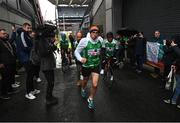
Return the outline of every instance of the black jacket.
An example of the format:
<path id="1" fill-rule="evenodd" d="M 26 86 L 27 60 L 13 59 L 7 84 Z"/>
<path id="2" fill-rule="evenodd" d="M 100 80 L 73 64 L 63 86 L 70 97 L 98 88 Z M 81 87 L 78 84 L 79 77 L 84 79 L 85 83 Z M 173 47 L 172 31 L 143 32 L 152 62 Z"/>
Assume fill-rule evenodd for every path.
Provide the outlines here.
<path id="1" fill-rule="evenodd" d="M 135 43 L 135 55 L 145 55 L 146 51 L 146 39 L 145 38 L 137 37 L 134 39 Z"/>
<path id="2" fill-rule="evenodd" d="M 1 38 L 0 41 L 0 64 L 5 64 L 3 65 L 10 64 L 15 64 L 16 63 L 16 59 L 13 49 L 11 45 L 8 41 L 3 41 Z"/>
<path id="3" fill-rule="evenodd" d="M 45 39 L 40 39 L 37 44 L 38 46 L 38 51 L 40 56 L 41 64 L 40 62 L 41 66 L 41 70 L 43 71 L 52 70 L 56 67 L 56 63 L 53 52 L 58 48 L 49 40 Z"/>
<path id="4" fill-rule="evenodd" d="M 21 29 L 19 30 L 18 31 L 18 35 L 16 40 L 17 56 L 20 62 L 22 63 L 29 62 L 30 60 L 30 53 L 33 46 L 33 43 L 31 37 L 30 38 L 29 33 Z"/>
<path id="5" fill-rule="evenodd" d="M 175 63 L 174 63 L 177 68 L 176 72 L 178 73 L 176 74 L 180 74 L 180 48 L 178 46 L 174 46 L 173 49 L 176 55 L 176 58 Z"/>
<path id="6" fill-rule="evenodd" d="M 176 55 L 172 47 L 165 45 L 163 48 L 164 53 L 163 57 L 163 61 L 165 65 L 172 65 L 176 59 Z"/>

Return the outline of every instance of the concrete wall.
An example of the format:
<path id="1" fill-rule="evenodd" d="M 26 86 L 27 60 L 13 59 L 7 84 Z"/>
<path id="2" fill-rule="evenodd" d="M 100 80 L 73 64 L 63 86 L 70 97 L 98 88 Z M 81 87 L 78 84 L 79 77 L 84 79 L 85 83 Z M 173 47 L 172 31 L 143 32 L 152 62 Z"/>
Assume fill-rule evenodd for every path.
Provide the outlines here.
<path id="1" fill-rule="evenodd" d="M 122 11 L 123 13 L 122 8 L 123 0 L 113 0 L 113 8 L 112 6 L 113 10 L 113 31 L 115 34 L 117 30 L 121 29 L 123 25 L 122 24 Z"/>
<path id="2" fill-rule="evenodd" d="M 93 4 L 95 5 L 92 10 L 94 15 L 93 16 L 93 24 L 98 25 L 99 25 L 101 29 L 103 32 L 104 33 L 106 33 L 106 15 L 105 6 L 106 8 L 105 0 L 103 0 L 102 3 L 95 4 L 97 3 Z"/>
<path id="3" fill-rule="evenodd" d="M 133 28 L 144 32 L 144 33 L 147 38 L 151 38 L 152 37 L 155 30 L 160 30 L 161 34 L 168 38 L 172 35 L 176 34 L 180 34 L 180 0 L 135 0 L 124 0 L 123 5 L 124 6 L 123 9 L 123 25 L 129 27 L 129 28 Z"/>
<path id="4" fill-rule="evenodd" d="M 105 8 L 106 14 L 106 33 L 110 31 L 113 31 L 113 17 L 112 4 L 112 0 L 105 0 L 106 4 L 106 10 Z"/>
<path id="5" fill-rule="evenodd" d="M 0 23 L 0 28 L 4 28 L 9 32 L 11 32 L 11 28 L 13 23 L 15 23 L 16 26 L 20 26 L 21 25 L 25 22 L 27 22 L 31 23 L 30 20 L 24 18 L 16 14 L 11 12 L 4 8 L 0 6 L 0 12 L 4 14 L 0 14 L 0 20 L 1 18 Z"/>
<path id="6" fill-rule="evenodd" d="M 18 27 L 20 27 L 23 23 L 27 22 L 31 24 L 32 20 L 32 18 L 35 18 L 35 14 L 34 10 L 32 6 L 28 1 L 29 0 L 21 0 L 21 7 L 20 4 L 20 0 L 0 0 L 0 28 L 5 28 L 10 34 L 11 30 L 12 24 L 14 25 L 14 24 Z"/>
<path id="7" fill-rule="evenodd" d="M 104 0 L 95 0 L 94 4 L 92 8 L 92 16 L 95 16 L 99 9 L 101 5 Z"/>
<path id="8" fill-rule="evenodd" d="M 123 0 L 96 0 L 92 10 L 92 14 L 94 18 L 93 23 L 93 24 L 102 25 L 103 29 L 103 33 L 105 34 L 110 31 L 111 31 L 115 33 L 118 29 L 122 28 L 122 6 Z"/>
<path id="9" fill-rule="evenodd" d="M 94 19 L 93 24 L 103 25 L 103 29 L 104 33 L 111 31 L 115 32 L 120 29 L 124 27 L 127 27 L 131 29 L 136 29 L 140 31 L 143 31 L 146 37 L 148 38 L 152 37 L 153 34 L 155 30 L 160 30 L 165 37 L 170 38 L 168 37 L 174 34 L 180 34 L 180 0 L 149 0 L 151 1 L 140 0 L 96 0 L 92 11 Z M 99 3 L 102 2 L 101 4 Z"/>

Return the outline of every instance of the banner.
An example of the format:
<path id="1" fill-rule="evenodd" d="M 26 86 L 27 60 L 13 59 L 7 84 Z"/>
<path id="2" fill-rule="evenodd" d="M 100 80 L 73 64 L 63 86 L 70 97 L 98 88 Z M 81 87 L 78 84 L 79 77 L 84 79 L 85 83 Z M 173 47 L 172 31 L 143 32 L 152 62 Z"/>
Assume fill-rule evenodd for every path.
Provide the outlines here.
<path id="1" fill-rule="evenodd" d="M 158 59 L 159 53 L 160 44 L 158 43 L 151 42 L 147 42 L 146 46 L 147 54 L 147 60 L 155 63 L 158 63 Z"/>

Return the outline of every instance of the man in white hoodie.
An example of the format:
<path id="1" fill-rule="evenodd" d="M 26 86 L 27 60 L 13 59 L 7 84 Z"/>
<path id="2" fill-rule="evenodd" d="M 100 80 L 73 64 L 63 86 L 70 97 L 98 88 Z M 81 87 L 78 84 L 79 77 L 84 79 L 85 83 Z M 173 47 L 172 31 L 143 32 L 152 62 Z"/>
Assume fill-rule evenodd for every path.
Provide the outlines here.
<path id="1" fill-rule="evenodd" d="M 85 88 L 86 90 L 87 83 L 89 79 L 90 75 L 92 75 L 92 86 L 90 90 L 90 94 L 87 100 L 88 102 L 88 106 L 90 109 L 94 109 L 95 105 L 93 100 L 96 93 L 99 79 L 100 67 L 99 69 L 100 63 L 100 54 L 101 48 L 102 46 L 101 41 L 98 35 L 99 35 L 99 28 L 96 26 L 92 26 L 90 29 L 90 36 L 87 35 L 87 37 L 82 39 L 81 40 L 78 45 L 75 51 L 75 55 L 77 59 L 78 60 L 83 64 L 82 66 L 82 70 L 83 80 L 81 86 L 81 94 L 84 99 L 85 97 L 86 99 L 87 95 Z"/>

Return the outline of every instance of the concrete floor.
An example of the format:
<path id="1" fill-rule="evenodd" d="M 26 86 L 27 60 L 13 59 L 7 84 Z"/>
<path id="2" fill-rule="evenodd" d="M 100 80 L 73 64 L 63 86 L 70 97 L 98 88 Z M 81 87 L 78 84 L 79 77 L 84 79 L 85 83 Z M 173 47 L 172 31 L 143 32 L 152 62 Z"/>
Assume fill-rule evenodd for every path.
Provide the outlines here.
<path id="1" fill-rule="evenodd" d="M 139 75 L 134 72 L 134 70 L 127 66 L 123 69 L 115 71 L 115 78 L 116 82 L 110 90 L 103 82 L 101 78 L 99 85 L 96 97 L 95 98 L 96 110 L 93 112 L 88 109 L 86 100 L 82 99 L 80 95 L 80 89 L 76 85 L 76 70 L 75 65 L 72 65 L 70 69 L 67 73 L 63 74 L 60 69 L 55 69 L 55 82 L 54 95 L 58 97 L 59 103 L 53 106 L 47 107 L 45 103 L 45 96 L 46 82 L 42 74 L 41 77 L 44 81 L 36 86 L 42 91 L 35 100 L 27 100 L 25 97 L 25 75 L 22 71 L 22 75 L 16 79 L 21 82 L 20 92 L 12 96 L 10 100 L 5 101 L 0 99 L 0 121 L 17 121 L 15 122 L 24 121 L 47 121 L 87 121 L 180 121 L 180 109 L 178 109 L 174 106 L 166 104 L 162 101 L 165 95 L 164 90 L 162 87 L 162 83 L 160 80 L 151 78 L 148 71 L 146 71 Z M 88 89 L 92 83 L 88 82 Z"/>

